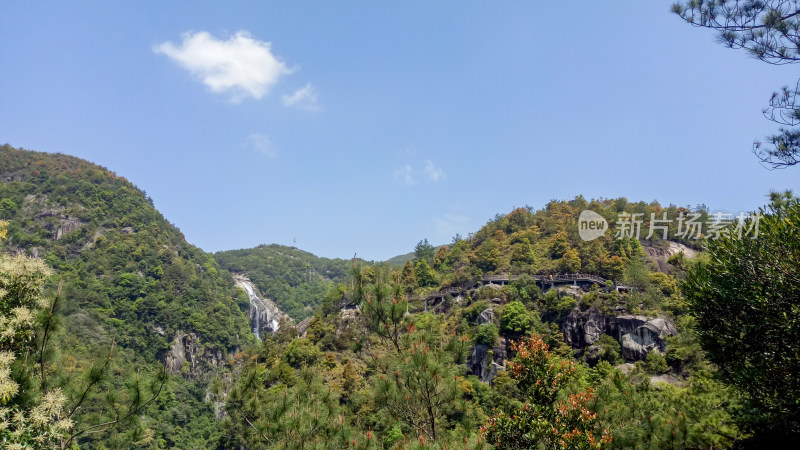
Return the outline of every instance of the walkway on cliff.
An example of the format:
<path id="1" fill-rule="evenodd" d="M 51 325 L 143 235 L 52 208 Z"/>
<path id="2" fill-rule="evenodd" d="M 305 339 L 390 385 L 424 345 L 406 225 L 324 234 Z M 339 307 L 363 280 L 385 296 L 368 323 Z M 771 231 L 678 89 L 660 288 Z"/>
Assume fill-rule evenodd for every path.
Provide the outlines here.
<path id="1" fill-rule="evenodd" d="M 615 284 L 611 287 L 608 286 L 607 280 L 597 275 L 582 273 L 565 273 L 561 274 L 540 274 L 529 276 L 543 290 L 562 285 L 570 284 L 576 286 L 581 286 L 590 287 L 595 284 L 604 289 L 612 289 L 618 291 L 630 291 L 634 289 L 629 286 Z M 447 295 L 454 296 L 462 295 L 466 292 L 475 287 L 491 285 L 505 286 L 522 277 L 517 275 L 513 276 L 507 274 L 486 275 L 481 278 L 470 288 L 452 287 L 448 287 L 426 297 L 425 300 L 426 304 L 431 300 L 440 299 L 444 299 Z"/>

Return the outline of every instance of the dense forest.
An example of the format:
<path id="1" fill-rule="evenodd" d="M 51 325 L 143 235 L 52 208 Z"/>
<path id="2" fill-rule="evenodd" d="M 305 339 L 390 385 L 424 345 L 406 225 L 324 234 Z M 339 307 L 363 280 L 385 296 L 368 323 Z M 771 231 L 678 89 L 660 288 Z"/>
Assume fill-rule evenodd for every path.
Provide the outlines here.
<path id="1" fill-rule="evenodd" d="M 772 445 L 800 431 L 797 403 L 797 283 L 800 202 L 790 193 L 772 194 L 771 203 L 743 222 L 718 220 L 705 206 L 687 207 L 614 199 L 551 201 L 541 209 L 524 207 L 496 216 L 475 232 L 437 247 L 421 239 L 410 256 L 391 263 L 323 259 L 298 249 L 274 245 L 210 254 L 188 244 L 181 233 L 158 213 L 145 193 L 106 169 L 69 156 L 4 147 L 0 148 L 0 230 L 3 246 L 0 268 L 0 439 L 7 448 L 652 448 L 723 448 Z M 232 274 L 246 274 L 264 297 L 274 300 L 293 320 L 257 340 L 248 323 L 249 297 L 234 285 Z M 583 240 L 579 223 L 586 209 L 607 221 L 609 230 L 594 240 Z M 705 226 L 687 229 L 686 217 Z"/>

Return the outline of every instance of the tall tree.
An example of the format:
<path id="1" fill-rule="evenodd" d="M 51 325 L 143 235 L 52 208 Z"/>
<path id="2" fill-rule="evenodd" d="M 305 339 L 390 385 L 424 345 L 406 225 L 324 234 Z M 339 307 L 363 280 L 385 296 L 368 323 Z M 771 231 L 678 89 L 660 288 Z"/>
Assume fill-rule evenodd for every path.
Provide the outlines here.
<path id="1" fill-rule="evenodd" d="M 414 254 L 415 255 L 414 260 L 415 262 L 424 259 L 428 261 L 429 263 L 432 262 L 435 255 L 436 250 L 434 246 L 430 244 L 427 239 L 420 240 L 415 247 Z"/>
<path id="2" fill-rule="evenodd" d="M 417 281 L 415 273 L 415 269 L 413 265 L 409 259 L 405 263 L 401 273 L 401 282 L 405 289 L 410 292 L 413 288 L 417 286 Z"/>
<path id="3" fill-rule="evenodd" d="M 746 50 L 751 56 L 770 64 L 780 65 L 800 62 L 800 0 L 691 0 L 674 4 L 671 10 L 692 25 L 714 29 L 719 33 L 719 41 L 729 48 Z M 785 87 L 772 95 L 768 105 L 762 112 L 766 118 L 782 126 L 776 134 L 767 137 L 765 144 L 757 140 L 753 145 L 753 151 L 763 164 L 773 168 L 782 168 L 800 163 L 800 129 L 796 128 L 800 123 L 800 100 L 797 96 L 800 91 L 800 80 L 794 89 Z"/>
<path id="4" fill-rule="evenodd" d="M 718 364 L 725 379 L 749 397 L 751 408 L 746 425 L 756 431 L 757 439 L 778 439 L 787 435 L 800 436 L 800 342 L 800 201 L 776 195 L 777 202 L 762 210 L 760 222 L 755 218 L 742 224 L 747 228 L 758 226 L 758 233 L 741 234 L 733 227 L 719 239 L 708 241 L 708 263 L 690 266 L 682 287 L 685 296 L 698 322 L 697 332 L 702 346 L 711 361 Z"/>
<path id="5" fill-rule="evenodd" d="M 433 286 L 436 284 L 436 280 L 435 275 L 433 270 L 425 259 L 421 259 L 416 263 L 415 270 L 415 276 L 420 287 L 425 287 Z"/>

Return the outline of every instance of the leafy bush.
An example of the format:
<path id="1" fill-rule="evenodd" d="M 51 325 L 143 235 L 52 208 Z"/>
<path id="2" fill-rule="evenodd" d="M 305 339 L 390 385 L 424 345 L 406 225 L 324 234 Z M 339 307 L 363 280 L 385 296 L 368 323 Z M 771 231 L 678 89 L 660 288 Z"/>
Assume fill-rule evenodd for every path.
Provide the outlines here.
<path id="1" fill-rule="evenodd" d="M 314 365 L 322 356 L 322 353 L 316 345 L 306 338 L 296 338 L 290 342 L 284 354 L 285 359 L 288 364 L 295 368 L 300 368 L 305 365 L 310 366 Z"/>
<path id="2" fill-rule="evenodd" d="M 518 301 L 513 301 L 504 306 L 500 322 L 500 329 L 505 334 L 513 336 L 520 336 L 525 334 L 530 330 L 532 323 L 529 312 L 522 303 Z"/>
<path id="3" fill-rule="evenodd" d="M 497 327 L 492 323 L 487 324 L 483 324 L 478 327 L 475 337 L 475 345 L 485 345 L 489 347 L 492 347 L 498 337 L 498 332 Z"/>
<path id="4" fill-rule="evenodd" d="M 648 373 L 657 375 L 663 373 L 667 371 L 668 367 L 666 360 L 659 350 L 651 350 L 647 355 L 645 364 L 645 368 Z"/>

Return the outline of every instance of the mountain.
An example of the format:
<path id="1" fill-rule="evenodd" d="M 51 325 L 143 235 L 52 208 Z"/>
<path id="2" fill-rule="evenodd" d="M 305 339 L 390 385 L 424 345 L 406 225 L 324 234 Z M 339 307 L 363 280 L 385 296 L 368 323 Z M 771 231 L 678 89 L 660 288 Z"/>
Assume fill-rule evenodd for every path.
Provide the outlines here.
<path id="1" fill-rule="evenodd" d="M 156 404 L 148 411 L 151 421 L 141 425 L 157 442 L 180 448 L 203 448 L 216 439 L 213 407 L 205 401 L 207 382 L 229 357 L 245 345 L 255 342 L 246 314 L 250 306 L 246 294 L 234 286 L 231 276 L 217 264 L 211 255 L 187 243 L 182 233 L 159 213 L 145 193 L 123 178 L 104 168 L 71 156 L 30 151 L 4 145 L 0 150 L 0 218 L 9 221 L 3 250 L 12 253 L 24 253 L 44 259 L 63 280 L 62 327 L 57 339 L 64 361 L 90 361 L 97 355 L 107 354 L 114 341 L 114 365 L 116 372 L 133 376 L 139 371 L 153 373 L 165 361 L 173 376 Z M 87 364 L 77 364 L 76 376 L 89 369 Z M 118 434 L 121 443 L 125 434 L 141 431 L 128 428 Z"/>
<path id="2" fill-rule="evenodd" d="M 469 237 L 435 249 L 423 241 L 416 248 L 414 262 L 406 258 L 401 264 L 339 264 L 352 272 L 348 281 L 329 290 L 315 312 L 300 325 L 265 337 L 261 347 L 246 349 L 232 369 L 235 375 L 226 391 L 223 448 L 269 446 L 277 443 L 288 448 L 484 448 L 487 441 L 501 448 L 533 448 L 544 444 L 568 448 L 633 448 L 641 445 L 687 448 L 730 447 L 745 436 L 735 421 L 738 396 L 716 378 L 716 369 L 705 358 L 697 338 L 698 330 L 677 283 L 688 269 L 703 262 L 697 241 L 678 231 L 678 217 L 691 213 L 707 224 L 708 212 L 652 202 L 628 202 L 626 198 L 590 200 L 579 197 L 568 201 L 552 201 L 539 210 L 520 208 L 494 217 Z M 269 272 L 268 282 L 280 280 L 280 256 L 293 249 L 265 246 L 216 256 L 224 268 L 252 277 Z M 628 235 L 625 220 L 652 217 L 669 221 L 652 223 L 664 227 L 647 240 Z M 309 259 L 293 270 L 316 279 L 322 278 L 309 255 L 300 251 L 296 260 Z M 586 215 L 604 224 L 601 233 L 587 237 L 579 225 Z M 650 222 L 642 219 L 640 238 L 648 237 Z"/>
<path id="3" fill-rule="evenodd" d="M 385 263 L 391 265 L 398 266 L 402 266 L 408 261 L 413 260 L 415 256 L 414 252 L 410 252 L 405 254 L 395 256 L 386 260 Z"/>

